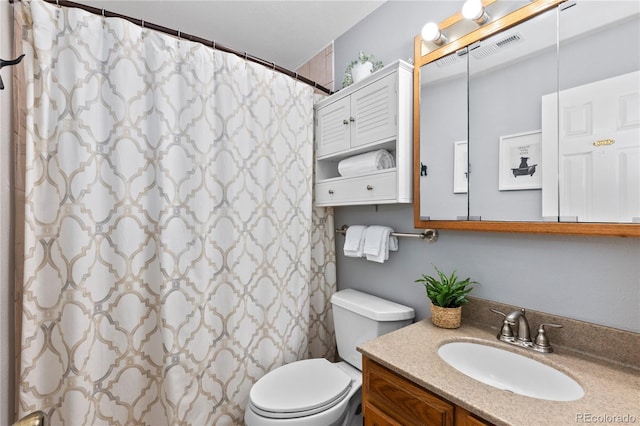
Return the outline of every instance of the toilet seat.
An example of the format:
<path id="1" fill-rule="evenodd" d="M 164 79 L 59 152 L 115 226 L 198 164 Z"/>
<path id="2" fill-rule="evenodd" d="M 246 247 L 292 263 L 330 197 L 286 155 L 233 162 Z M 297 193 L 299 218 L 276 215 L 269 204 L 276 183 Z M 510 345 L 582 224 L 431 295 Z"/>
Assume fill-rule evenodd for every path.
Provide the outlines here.
<path id="1" fill-rule="evenodd" d="M 249 403 L 252 410 L 262 416 L 277 419 L 297 418 L 312 415 L 326 410 L 341 402 L 350 391 L 353 384 L 352 378 L 345 372 L 334 364 L 322 358 L 297 361 L 277 368 L 260 379 L 251 389 L 249 397 Z"/>

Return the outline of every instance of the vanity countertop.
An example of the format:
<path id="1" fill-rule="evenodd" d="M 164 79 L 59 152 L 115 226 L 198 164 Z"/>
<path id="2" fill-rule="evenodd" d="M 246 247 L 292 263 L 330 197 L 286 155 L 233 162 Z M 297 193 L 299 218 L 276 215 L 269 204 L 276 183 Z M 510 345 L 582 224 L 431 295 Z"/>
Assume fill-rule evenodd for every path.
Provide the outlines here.
<path id="1" fill-rule="evenodd" d="M 464 324 L 458 329 L 444 329 L 433 326 L 429 320 L 423 320 L 365 343 L 358 348 L 364 355 L 428 390 L 497 425 L 561 425 L 595 423 L 626 424 L 640 423 L 640 370 L 608 362 L 560 347 L 554 347 L 555 353 L 545 354 L 512 346 L 497 340 L 493 330 L 472 324 Z M 436 352 L 442 344 L 452 341 L 473 341 L 510 350 L 552 366 L 574 378 L 585 389 L 585 396 L 575 401 L 563 402 L 543 400 L 519 395 L 483 384 L 459 372 L 442 360 Z"/>

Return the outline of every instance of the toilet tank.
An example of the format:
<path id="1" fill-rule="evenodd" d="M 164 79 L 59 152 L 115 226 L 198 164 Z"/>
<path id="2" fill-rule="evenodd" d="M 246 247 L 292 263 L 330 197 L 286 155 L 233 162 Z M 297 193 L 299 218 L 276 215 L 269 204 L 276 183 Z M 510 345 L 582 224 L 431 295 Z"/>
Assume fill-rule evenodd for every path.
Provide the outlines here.
<path id="1" fill-rule="evenodd" d="M 403 327 L 411 323 L 415 315 L 414 309 L 409 307 L 352 289 L 346 289 L 335 293 L 331 299 L 338 354 L 342 359 L 362 371 L 362 357 L 356 348 L 365 342 L 392 331 Z"/>

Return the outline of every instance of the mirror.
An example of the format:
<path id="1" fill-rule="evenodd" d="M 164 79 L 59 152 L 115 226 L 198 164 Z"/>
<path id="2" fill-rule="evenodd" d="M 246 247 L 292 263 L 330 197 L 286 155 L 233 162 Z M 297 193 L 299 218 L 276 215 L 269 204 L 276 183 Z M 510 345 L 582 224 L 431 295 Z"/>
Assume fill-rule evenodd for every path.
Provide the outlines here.
<path id="1" fill-rule="evenodd" d="M 467 155 L 468 123 L 467 109 L 468 76 L 467 49 L 463 49 L 423 66 L 421 72 L 421 98 L 430 100 L 421 104 L 421 141 L 422 151 L 420 180 L 421 184 L 420 211 L 428 214 L 420 216 L 422 220 L 450 220 L 465 219 L 468 215 L 468 159 Z"/>
<path id="2" fill-rule="evenodd" d="M 418 35 L 415 40 L 414 107 L 414 156 L 417 171 L 426 164 L 426 177 L 422 172 L 414 179 L 414 225 L 418 228 L 464 229 L 468 230 L 628 236 L 640 237 L 640 107 L 637 74 L 640 65 L 640 7 L 636 2 L 614 1 L 579 2 L 570 7 L 568 2 L 538 0 L 524 6 L 438 48 L 429 47 Z M 584 98 L 583 93 L 591 88 L 595 90 L 607 79 L 627 73 L 627 82 L 610 82 L 621 87 L 615 99 Z M 598 110 L 617 111 L 599 119 L 596 114 Z M 601 130 L 607 120 L 617 133 Z M 598 102 L 610 102 L 600 107 Z"/>
<path id="3" fill-rule="evenodd" d="M 548 151 L 549 163 L 543 170 L 545 181 L 543 188 L 543 215 L 559 214 L 559 221 L 576 222 L 601 222 L 640 223 L 640 27 L 639 20 L 640 6 L 638 2 L 616 1 L 580 2 L 574 7 L 563 10 L 559 15 L 560 58 L 559 71 L 559 92 L 543 97 L 543 147 Z M 596 61 L 592 52 L 598 52 Z"/>
<path id="4" fill-rule="evenodd" d="M 541 104 L 542 96 L 557 90 L 558 73 L 557 24 L 557 10 L 552 9 L 509 29 L 487 38 L 474 45 L 469 55 L 469 116 L 470 186 L 469 195 L 470 215 L 472 220 L 507 221 L 542 221 L 541 170 Z"/>

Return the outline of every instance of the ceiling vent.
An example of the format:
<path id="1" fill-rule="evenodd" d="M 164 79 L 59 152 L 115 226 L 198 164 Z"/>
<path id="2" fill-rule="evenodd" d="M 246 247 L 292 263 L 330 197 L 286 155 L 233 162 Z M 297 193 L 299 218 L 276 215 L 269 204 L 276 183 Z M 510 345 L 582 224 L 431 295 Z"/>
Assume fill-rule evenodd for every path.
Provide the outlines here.
<path id="1" fill-rule="evenodd" d="M 460 61 L 460 56 L 454 54 L 452 55 L 448 55 L 442 58 L 437 60 L 436 63 L 439 67 L 443 67 L 451 65 Z"/>
<path id="2" fill-rule="evenodd" d="M 475 58 L 480 59 L 484 58 L 493 54 L 505 48 L 510 47 L 519 43 L 523 41 L 522 35 L 515 33 L 507 36 L 496 42 L 491 44 L 474 49 L 471 53 Z"/>
<path id="3" fill-rule="evenodd" d="M 434 62 L 439 66 L 437 67 L 443 67 L 451 65 L 459 62 L 468 52 L 468 48 L 464 48 L 459 50 L 453 54 L 448 55 Z"/>

